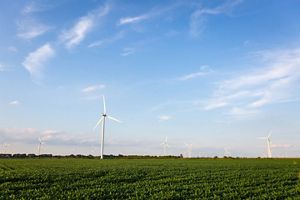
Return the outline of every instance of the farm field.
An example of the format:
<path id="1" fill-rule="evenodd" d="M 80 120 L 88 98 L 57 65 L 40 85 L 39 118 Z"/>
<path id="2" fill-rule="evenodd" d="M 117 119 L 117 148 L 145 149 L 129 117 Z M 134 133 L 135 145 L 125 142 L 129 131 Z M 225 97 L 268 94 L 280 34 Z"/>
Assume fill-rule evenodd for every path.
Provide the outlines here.
<path id="1" fill-rule="evenodd" d="M 48 158 L 34 159 L 0 159 L 0 199 L 123 199 L 300 199 L 300 159 L 122 159 L 100 160 L 96 159 Z"/>

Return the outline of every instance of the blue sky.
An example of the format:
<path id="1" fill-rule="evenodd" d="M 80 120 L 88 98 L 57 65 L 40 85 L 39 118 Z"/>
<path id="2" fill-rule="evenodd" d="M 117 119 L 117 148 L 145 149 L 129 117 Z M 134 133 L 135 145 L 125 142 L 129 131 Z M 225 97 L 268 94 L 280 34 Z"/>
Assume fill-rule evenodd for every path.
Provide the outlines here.
<path id="1" fill-rule="evenodd" d="M 187 154 L 187 144 L 192 144 L 192 156 L 223 156 L 226 148 L 232 156 L 266 156 L 266 142 L 256 138 L 265 136 L 272 130 L 272 148 L 274 156 L 300 156 L 300 125 L 299 121 L 300 105 L 300 43 L 299 2 L 290 0 L 284 1 L 251 0 L 213 1 L 104 1 L 11 1 L 5 0 L 0 2 L 0 134 L 1 152 L 19 152 L 36 153 L 39 136 L 45 141 L 42 149 L 43 153 L 64 154 L 77 153 L 98 155 L 100 150 L 100 130 L 95 131 L 91 130 L 102 112 L 102 95 L 106 96 L 108 111 L 111 115 L 123 121 L 122 125 L 108 121 L 105 154 L 142 154 L 161 155 L 163 151 L 161 144 L 167 135 L 169 144 L 168 153 L 174 155 Z"/>

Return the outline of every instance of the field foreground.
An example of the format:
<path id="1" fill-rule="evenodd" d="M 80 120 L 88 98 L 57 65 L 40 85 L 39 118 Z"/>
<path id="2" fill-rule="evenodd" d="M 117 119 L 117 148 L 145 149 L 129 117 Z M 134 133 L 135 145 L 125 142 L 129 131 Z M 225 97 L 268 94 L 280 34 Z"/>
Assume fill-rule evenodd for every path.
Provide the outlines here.
<path id="1" fill-rule="evenodd" d="M 300 199 L 300 159 L 115 159 L 109 160 L 87 159 L 65 159 L 44 158 L 40 159 L 0 159 L 0 199 L 33 199 L 37 198 L 44 199 Z"/>

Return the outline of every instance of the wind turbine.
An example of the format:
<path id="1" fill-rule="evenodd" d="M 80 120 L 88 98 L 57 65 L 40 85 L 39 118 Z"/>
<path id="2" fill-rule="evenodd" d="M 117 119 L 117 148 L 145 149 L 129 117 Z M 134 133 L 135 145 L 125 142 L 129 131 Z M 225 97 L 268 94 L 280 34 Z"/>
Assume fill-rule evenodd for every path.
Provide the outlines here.
<path id="1" fill-rule="evenodd" d="M 231 154 L 228 148 L 226 147 L 224 147 L 224 156 L 230 157 L 231 155 Z"/>
<path id="2" fill-rule="evenodd" d="M 103 95 L 103 113 L 102 113 L 100 118 L 96 125 L 95 124 L 94 131 L 101 122 L 102 124 L 101 141 L 101 159 L 103 159 L 104 147 L 104 140 L 105 126 L 106 118 L 107 118 L 111 120 L 115 121 L 119 123 L 121 123 L 121 121 L 115 118 L 108 115 L 107 114 L 106 109 L 105 98 Z"/>
<path id="3" fill-rule="evenodd" d="M 38 140 L 39 141 L 38 148 L 38 155 L 40 155 L 41 149 L 41 148 L 44 143 L 41 137 L 39 137 Z"/>
<path id="4" fill-rule="evenodd" d="M 166 135 L 165 140 L 163 143 L 160 144 L 163 146 L 164 155 L 165 157 L 167 153 L 167 149 L 169 146 L 167 140 L 167 136 Z"/>
<path id="5" fill-rule="evenodd" d="M 192 152 L 193 144 L 189 144 L 185 143 L 185 145 L 187 148 L 187 155 L 190 159 L 192 156 Z"/>
<path id="6" fill-rule="evenodd" d="M 265 137 L 261 137 L 258 139 L 262 139 L 266 140 L 267 144 L 267 156 L 268 158 L 272 158 L 271 145 L 271 141 L 270 136 L 271 138 L 272 131 L 270 131 L 268 135 L 268 136 Z"/>

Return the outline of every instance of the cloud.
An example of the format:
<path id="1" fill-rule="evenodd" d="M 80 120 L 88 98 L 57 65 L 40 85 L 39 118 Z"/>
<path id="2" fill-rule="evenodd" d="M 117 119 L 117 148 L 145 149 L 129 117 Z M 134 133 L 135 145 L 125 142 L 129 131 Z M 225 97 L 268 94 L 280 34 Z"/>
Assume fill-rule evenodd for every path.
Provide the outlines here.
<path id="1" fill-rule="evenodd" d="M 231 102 L 235 102 L 236 101 L 241 100 L 258 97 L 262 94 L 260 93 L 252 93 L 251 91 L 243 90 L 239 91 L 238 91 L 227 94 L 217 94 L 211 99 L 207 102 L 204 108 L 206 109 L 204 110 L 209 110 L 223 107 L 230 106 L 231 104 Z"/>
<path id="2" fill-rule="evenodd" d="M 31 1 L 25 5 L 21 12 L 22 16 L 23 17 L 16 22 L 17 28 L 17 36 L 20 38 L 28 40 L 35 38 L 44 34 L 49 31 L 52 28 L 40 22 L 35 18 L 34 18 L 32 14 L 36 12 L 40 12 L 45 10 L 46 6 L 39 5 L 35 2 Z M 15 52 L 14 50 L 11 52 Z"/>
<path id="3" fill-rule="evenodd" d="M 271 144 L 271 148 L 289 148 L 294 147 L 294 145 L 288 144 Z"/>
<path id="4" fill-rule="evenodd" d="M 221 81 L 218 85 L 214 93 L 214 95 L 207 103 L 204 107 L 204 109 L 208 110 L 220 108 L 228 108 L 230 109 L 229 113 L 234 115 L 252 114 L 258 113 L 259 109 L 269 104 L 289 102 L 295 100 L 299 100 L 300 66 L 300 49 L 281 49 L 283 50 L 262 51 L 255 54 L 262 61 L 263 65 L 256 68 L 254 70 L 241 73 L 234 78 L 227 80 Z"/>
<path id="5" fill-rule="evenodd" d="M 179 80 L 184 81 L 192 79 L 199 77 L 205 76 L 211 73 L 212 71 L 209 66 L 205 65 L 203 66 L 201 66 L 200 70 L 196 72 L 189 74 L 183 76 L 179 78 Z"/>
<path id="6" fill-rule="evenodd" d="M 25 128 L 21 129 L 15 128 L 0 128 L 0 133 L 2 140 L 6 141 L 19 140 L 23 140 L 25 138 L 31 138 L 38 133 L 36 129 L 32 128 Z"/>
<path id="7" fill-rule="evenodd" d="M 14 101 L 9 102 L 9 105 L 15 106 L 20 105 L 20 102 L 18 100 L 14 100 Z"/>
<path id="8" fill-rule="evenodd" d="M 135 53 L 135 48 L 123 48 L 122 52 L 123 51 L 121 54 L 121 56 L 128 56 Z"/>
<path id="9" fill-rule="evenodd" d="M 158 119 L 160 122 L 167 121 L 171 120 L 172 118 L 172 116 L 168 115 L 162 115 L 158 117 Z"/>
<path id="10" fill-rule="evenodd" d="M 54 50 L 49 43 L 47 43 L 45 44 L 33 52 L 30 53 L 25 59 L 22 64 L 25 68 L 31 75 L 32 76 L 39 76 L 44 65 L 47 60 L 54 56 L 55 52 Z"/>
<path id="11" fill-rule="evenodd" d="M 129 17 L 121 18 L 119 22 L 120 25 L 130 24 L 135 23 L 137 23 L 143 20 L 147 19 L 151 17 L 151 15 L 147 14 L 143 15 L 133 17 Z"/>
<path id="12" fill-rule="evenodd" d="M 41 23 L 36 20 L 32 18 L 24 18 L 26 19 L 19 20 L 17 23 L 17 27 L 18 31 L 17 36 L 23 39 L 32 39 L 42 35 L 51 29 L 50 28 L 50 27 Z"/>
<path id="13" fill-rule="evenodd" d="M 21 12 L 24 15 L 33 14 L 31 13 L 39 12 L 45 10 L 46 7 L 44 6 L 39 5 L 35 2 L 29 2 L 29 3 L 25 5 Z"/>
<path id="14" fill-rule="evenodd" d="M 14 46 L 9 46 L 8 49 L 8 51 L 15 53 L 19 52 L 18 51 L 18 49 Z"/>
<path id="15" fill-rule="evenodd" d="M 103 84 L 99 84 L 101 85 L 93 85 L 86 87 L 81 90 L 83 93 L 90 93 L 100 90 L 104 89 L 106 86 Z"/>
<path id="16" fill-rule="evenodd" d="M 204 28 L 205 16 L 210 15 L 214 15 L 225 14 L 231 12 L 233 8 L 242 2 L 242 0 L 235 0 L 231 1 L 229 0 L 225 3 L 215 8 L 204 8 L 202 7 L 193 12 L 190 18 L 190 34 L 191 36 L 196 37 L 200 35 Z"/>
<path id="17" fill-rule="evenodd" d="M 104 45 L 113 43 L 114 42 L 123 38 L 124 36 L 124 32 L 122 31 L 120 32 L 115 35 L 111 37 L 96 41 L 88 45 L 88 47 L 92 48 L 93 47 L 99 47 Z"/>
<path id="18" fill-rule="evenodd" d="M 145 20 L 150 19 L 154 17 L 160 16 L 161 15 L 179 6 L 181 4 L 176 3 L 165 7 L 157 8 L 150 10 L 150 11 L 140 15 L 131 17 L 124 17 L 119 20 L 118 25 L 125 25 L 138 23 Z"/>
<path id="19" fill-rule="evenodd" d="M 61 36 L 61 40 L 64 42 L 66 47 L 70 49 L 77 45 L 82 41 L 83 41 L 86 36 L 92 29 L 99 18 L 104 16 L 108 14 L 110 7 L 107 5 L 104 6 L 99 8 L 95 10 L 94 10 L 87 15 L 80 18 L 71 29 L 63 32 Z"/>
<path id="20" fill-rule="evenodd" d="M 1 63 L 0 64 L 0 72 L 2 72 L 6 71 L 6 67 Z"/>
<path id="21" fill-rule="evenodd" d="M 31 13 L 35 11 L 36 9 L 35 4 L 34 6 L 33 2 L 32 2 L 28 4 L 23 8 L 22 13 L 25 14 Z"/>
<path id="22" fill-rule="evenodd" d="M 25 144 L 33 144 L 38 143 L 38 139 L 41 138 L 45 143 L 53 145 L 83 145 L 83 146 L 99 144 L 96 138 L 90 137 L 84 134 L 73 134 L 58 130 L 49 129 L 41 130 L 34 128 L 1 128 L 0 130 L 0 134 L 2 141 L 15 142 L 21 142 Z"/>
<path id="23" fill-rule="evenodd" d="M 241 118 L 243 117 L 245 118 L 250 117 L 259 113 L 259 110 L 249 109 L 242 108 L 236 107 L 234 107 L 230 109 L 229 112 L 226 113 L 226 114 L 237 117 L 237 116 Z"/>

